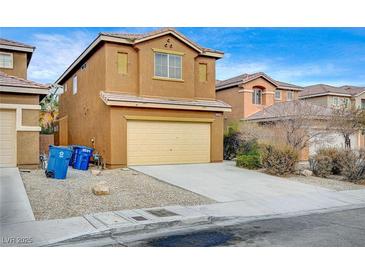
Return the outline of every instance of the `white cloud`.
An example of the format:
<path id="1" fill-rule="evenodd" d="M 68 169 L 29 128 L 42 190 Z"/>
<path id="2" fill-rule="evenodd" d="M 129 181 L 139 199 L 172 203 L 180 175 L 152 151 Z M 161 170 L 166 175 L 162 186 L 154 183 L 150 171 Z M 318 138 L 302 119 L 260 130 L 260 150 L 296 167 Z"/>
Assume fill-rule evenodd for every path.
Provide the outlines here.
<path id="1" fill-rule="evenodd" d="M 29 66 L 28 73 L 28 78 L 32 80 L 44 83 L 53 83 L 66 69 L 84 50 L 94 38 L 94 35 L 81 31 L 76 31 L 66 34 L 68 35 L 52 34 L 34 34 L 33 39 L 35 40 L 32 44 L 36 46 L 36 48 Z"/>

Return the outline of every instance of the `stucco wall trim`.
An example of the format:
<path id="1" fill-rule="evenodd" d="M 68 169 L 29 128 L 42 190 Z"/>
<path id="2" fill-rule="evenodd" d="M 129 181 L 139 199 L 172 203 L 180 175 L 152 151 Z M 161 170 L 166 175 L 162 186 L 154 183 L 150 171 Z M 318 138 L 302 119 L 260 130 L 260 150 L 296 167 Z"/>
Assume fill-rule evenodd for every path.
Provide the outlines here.
<path id="1" fill-rule="evenodd" d="M 34 110 L 39 110 L 42 108 L 38 105 L 34 105 L 18 104 L 0 104 L 0 109 L 15 109 L 16 111 L 16 131 L 41 131 L 41 128 L 38 126 L 23 126 L 22 123 L 22 111 L 23 109 Z"/>
<path id="2" fill-rule="evenodd" d="M 195 122 L 199 123 L 203 122 L 210 123 L 214 122 L 214 119 L 204 118 L 194 118 L 176 117 L 172 117 L 152 116 L 140 116 L 126 115 L 123 117 L 127 120 L 137 120 L 156 121 L 167 121 L 186 122 Z"/>

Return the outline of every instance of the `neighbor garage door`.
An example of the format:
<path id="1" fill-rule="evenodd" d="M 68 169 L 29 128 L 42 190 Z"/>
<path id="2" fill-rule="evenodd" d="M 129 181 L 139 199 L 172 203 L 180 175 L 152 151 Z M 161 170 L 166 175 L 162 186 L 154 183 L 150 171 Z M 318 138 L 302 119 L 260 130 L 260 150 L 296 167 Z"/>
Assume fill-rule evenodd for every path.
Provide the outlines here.
<path id="1" fill-rule="evenodd" d="M 16 129 L 15 114 L 15 110 L 0 110 L 0 167 L 16 167 Z"/>
<path id="2" fill-rule="evenodd" d="M 185 163 L 205 163 L 210 162 L 210 123 L 150 121 L 128 121 L 127 128 L 127 153 L 128 165 L 172 164 Z"/>

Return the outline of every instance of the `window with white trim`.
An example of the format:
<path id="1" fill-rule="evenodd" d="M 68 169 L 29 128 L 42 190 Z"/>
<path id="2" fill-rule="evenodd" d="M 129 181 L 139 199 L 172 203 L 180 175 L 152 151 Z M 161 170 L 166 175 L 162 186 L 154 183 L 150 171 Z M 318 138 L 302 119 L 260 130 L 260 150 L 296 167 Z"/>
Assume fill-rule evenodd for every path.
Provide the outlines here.
<path id="1" fill-rule="evenodd" d="M 73 93 L 74 95 L 77 94 L 78 90 L 78 81 L 77 76 L 76 74 L 73 78 L 72 87 Z"/>
<path id="2" fill-rule="evenodd" d="M 289 101 L 293 100 L 293 91 L 287 91 L 287 101 Z"/>
<path id="3" fill-rule="evenodd" d="M 263 93 L 262 89 L 258 88 L 254 88 L 253 90 L 252 97 L 252 103 L 254 104 L 258 104 L 258 105 L 262 104 L 262 91 Z"/>
<path id="4" fill-rule="evenodd" d="M 276 100 L 280 100 L 281 98 L 281 91 L 279 90 L 275 90 L 275 98 Z"/>
<path id="5" fill-rule="evenodd" d="M 0 67 L 3 68 L 7 68 L 12 69 L 13 67 L 13 54 L 11 53 L 4 52 L 0 52 Z"/>
<path id="6" fill-rule="evenodd" d="M 159 77 L 182 80 L 182 56 L 178 55 L 165 53 L 155 52 L 155 69 L 154 76 Z"/>
<path id="7" fill-rule="evenodd" d="M 340 98 L 336 97 L 333 97 L 333 104 L 334 106 L 338 106 L 339 104 L 339 100 L 338 99 Z"/>

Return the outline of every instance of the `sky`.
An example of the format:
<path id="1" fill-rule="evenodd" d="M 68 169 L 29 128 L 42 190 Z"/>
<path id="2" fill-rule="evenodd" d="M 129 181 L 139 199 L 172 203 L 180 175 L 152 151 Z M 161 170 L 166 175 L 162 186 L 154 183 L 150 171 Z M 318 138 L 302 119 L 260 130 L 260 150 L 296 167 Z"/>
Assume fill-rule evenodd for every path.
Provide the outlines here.
<path id="1" fill-rule="evenodd" d="M 242 74 L 262 71 L 277 80 L 304 86 L 321 83 L 340 86 L 345 85 L 365 86 L 365 28 L 216 28 L 209 27 L 205 28 L 175 28 L 195 42 L 204 47 L 220 50 L 225 53 L 224 58 L 217 61 L 216 69 L 217 79 L 222 80 Z M 134 28 L 0 28 L 0 37 L 25 43 L 37 47 L 28 69 L 28 78 L 41 83 L 53 83 L 96 37 L 99 32 L 115 32 L 142 33 L 157 29 L 144 27 Z"/>

